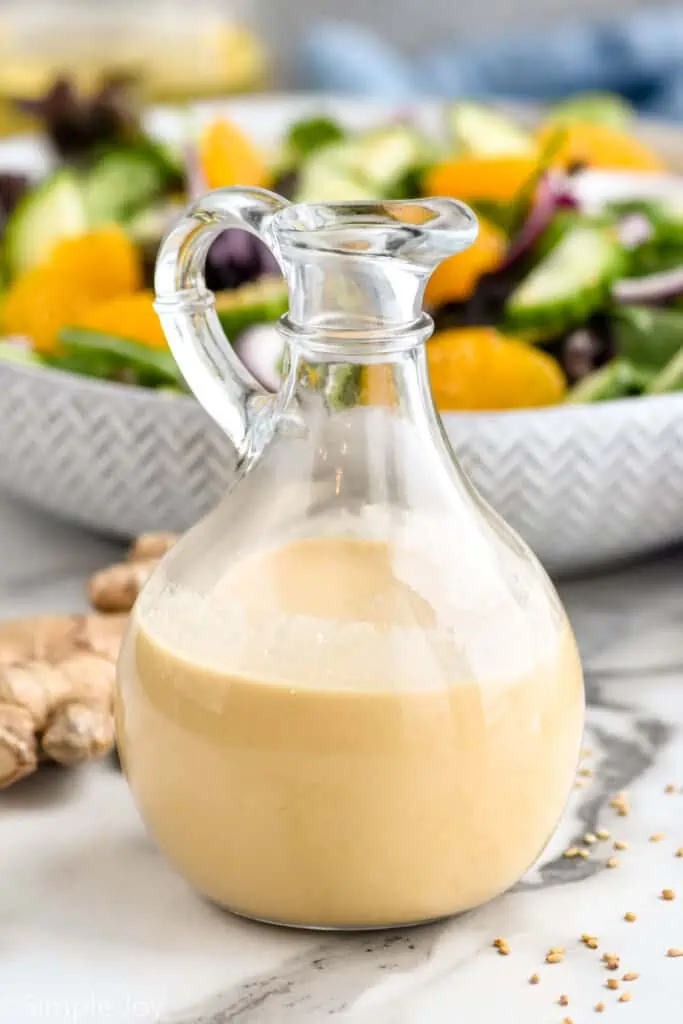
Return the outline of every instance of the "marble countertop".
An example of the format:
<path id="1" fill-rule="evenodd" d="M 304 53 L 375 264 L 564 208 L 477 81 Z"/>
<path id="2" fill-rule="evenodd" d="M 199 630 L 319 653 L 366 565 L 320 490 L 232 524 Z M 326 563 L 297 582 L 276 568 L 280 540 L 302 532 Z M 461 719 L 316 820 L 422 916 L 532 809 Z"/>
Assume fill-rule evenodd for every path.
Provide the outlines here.
<path id="1" fill-rule="evenodd" d="M 291 932 L 238 920 L 204 903 L 166 866 L 146 837 L 119 771 L 109 762 L 79 771 L 42 774 L 0 796 L 0 1019 L 3 1024 L 55 1021 L 79 1024 L 315 1024 L 332 1019 L 353 1024 L 561 1024 L 613 1019 L 625 1023 L 678 1020 L 683 1004 L 683 960 L 665 956 L 670 947 L 683 948 L 683 859 L 673 856 L 683 839 L 683 557 L 677 554 L 561 588 L 581 644 L 588 686 L 587 767 L 559 829 L 538 865 L 512 892 L 481 909 L 450 921 L 401 932 L 340 935 Z M 0 613 L 1 617 L 83 607 L 83 577 L 117 556 L 118 547 L 0 499 Z M 597 829 L 608 829 L 612 838 L 592 845 L 589 859 L 565 859 L 562 851 Z M 628 792 L 632 813 L 621 818 L 608 802 L 620 789 Z M 620 955 L 620 970 L 609 973 L 599 959 L 604 951 Z M 547 966 L 543 960 L 550 947 L 565 947 L 564 962 Z M 620 978 L 629 971 L 640 977 L 608 991 L 606 977 Z M 496 935 L 509 941 L 510 956 L 500 956 L 491 946 Z M 583 932 L 599 937 L 599 950 L 591 951 L 578 940 Z M 658 896 L 665 887 L 677 891 L 679 901 L 667 902 Z M 628 850 L 614 851 L 613 840 L 628 842 Z M 605 1003 L 604 1018 L 594 1014 L 598 1002 Z M 626 911 L 638 916 L 634 923 L 624 921 Z M 618 868 L 605 865 L 615 855 Z"/>

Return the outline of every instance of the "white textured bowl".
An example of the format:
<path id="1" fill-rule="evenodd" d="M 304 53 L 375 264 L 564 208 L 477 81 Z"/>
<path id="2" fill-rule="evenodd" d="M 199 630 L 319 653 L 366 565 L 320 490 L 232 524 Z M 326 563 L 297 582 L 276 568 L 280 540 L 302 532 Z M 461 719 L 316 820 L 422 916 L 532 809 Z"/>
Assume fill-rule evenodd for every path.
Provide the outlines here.
<path id="1" fill-rule="evenodd" d="M 527 540 L 549 569 L 559 572 L 575 571 L 644 553 L 683 539 L 683 393 L 599 404 L 491 414 L 446 414 L 443 423 L 463 466 L 488 500 Z M 46 369 L 29 368 L 0 362 L 0 487 L 43 508 L 95 529 L 126 536 L 150 529 L 182 530 L 215 505 L 230 481 L 234 460 L 232 447 L 193 399 L 82 378 Z M 222 106 L 264 141 L 277 135 L 291 117 L 323 108 L 355 124 L 376 122 L 388 109 L 382 106 L 301 96 L 225 102 Z M 42 166 L 47 158 L 29 139 L 0 144 L 0 166 Z M 151 127 L 163 137 L 179 140 L 187 129 L 187 114 L 158 110 L 151 115 Z M 681 131 L 651 125 L 643 131 L 680 166 L 683 147 Z M 195 107 L 191 115 L 201 120 L 217 110 L 215 104 Z M 435 107 L 422 108 L 425 118 L 438 116 Z"/>

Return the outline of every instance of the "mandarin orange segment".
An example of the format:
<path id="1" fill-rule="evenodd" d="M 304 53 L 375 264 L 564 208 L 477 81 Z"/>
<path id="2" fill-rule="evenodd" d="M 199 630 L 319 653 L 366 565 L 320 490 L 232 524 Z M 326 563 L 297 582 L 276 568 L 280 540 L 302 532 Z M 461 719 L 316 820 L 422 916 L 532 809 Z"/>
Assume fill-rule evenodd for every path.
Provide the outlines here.
<path id="1" fill-rule="evenodd" d="M 560 365 L 548 354 L 521 341 L 504 337 L 491 327 L 446 330 L 436 335 L 426 344 L 432 391 L 440 412 L 467 410 L 488 411 L 553 405 L 562 401 L 566 392 L 566 381 Z"/>
<path id="2" fill-rule="evenodd" d="M 425 295 L 425 302 L 429 305 L 438 307 L 449 302 L 460 302 L 470 297 L 482 275 L 498 268 L 503 260 L 507 247 L 506 237 L 500 229 L 480 217 L 478 237 L 470 248 L 445 260 L 434 271 L 428 283 Z"/>
<path id="3" fill-rule="evenodd" d="M 89 299 L 66 285 L 47 267 L 37 267 L 16 278 L 7 291 L 2 310 L 2 326 L 4 334 L 22 336 L 31 340 L 35 351 L 43 355 L 50 355 L 56 350 L 59 331 L 78 316 Z"/>
<path id="4" fill-rule="evenodd" d="M 135 291 L 142 287 L 143 271 L 141 258 L 138 250 L 122 228 L 112 225 L 71 238 L 64 239 L 57 244 L 51 254 L 48 265 L 53 272 L 60 277 L 66 287 L 91 298 L 104 300 Z"/>
<path id="5" fill-rule="evenodd" d="M 470 157 L 466 156 L 437 164 L 426 172 L 424 183 L 425 194 L 458 198 L 468 201 L 482 200 L 499 203 L 512 202 L 537 168 L 537 161 L 534 156 L 500 157 Z"/>
<path id="6" fill-rule="evenodd" d="M 238 185 L 258 187 L 268 186 L 270 177 L 264 158 L 254 144 L 241 130 L 237 125 L 225 119 L 219 119 L 208 125 L 201 135 L 199 142 L 199 161 L 207 187 L 211 189 Z"/>
<path id="7" fill-rule="evenodd" d="M 70 321 L 69 326 L 76 326 L 114 335 L 160 349 L 168 347 L 158 316 L 153 306 L 154 294 L 148 289 L 131 294 L 120 296 L 102 303 L 92 304 L 82 309 L 76 319 Z"/>
<path id="8" fill-rule="evenodd" d="M 653 172 L 665 170 L 665 162 L 639 139 L 608 124 L 592 122 L 577 122 L 563 125 L 563 137 L 553 162 L 560 166 L 570 166 L 574 164 L 582 164 L 597 169 Z M 557 124 L 549 121 L 538 129 L 537 138 L 542 147 L 557 131 Z"/>

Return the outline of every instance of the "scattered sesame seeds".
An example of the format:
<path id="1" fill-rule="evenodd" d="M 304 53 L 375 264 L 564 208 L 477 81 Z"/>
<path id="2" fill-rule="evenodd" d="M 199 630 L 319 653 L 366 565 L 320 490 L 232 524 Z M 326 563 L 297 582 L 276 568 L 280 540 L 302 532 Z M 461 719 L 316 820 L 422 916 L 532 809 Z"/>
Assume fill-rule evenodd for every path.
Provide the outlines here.
<path id="1" fill-rule="evenodd" d="M 604 1012 L 605 1008 L 605 1004 L 601 1001 L 596 1004 L 594 1008 L 595 1012 L 600 1013 Z"/>
<path id="2" fill-rule="evenodd" d="M 590 832 L 586 832 L 583 837 L 583 842 L 588 845 L 592 845 L 597 842 L 597 836 Z"/>
<path id="3" fill-rule="evenodd" d="M 615 857 L 611 857 L 606 860 L 605 865 L 608 868 L 617 868 L 619 865 L 619 859 Z"/>
<path id="4" fill-rule="evenodd" d="M 510 952 L 510 948 L 508 942 L 503 938 L 496 938 L 493 942 L 493 947 L 497 949 L 499 954 L 502 956 L 507 956 Z"/>
<path id="5" fill-rule="evenodd" d="M 666 888 L 661 891 L 661 899 L 665 901 L 672 901 L 676 899 L 676 893 L 671 888 Z"/>
<path id="6" fill-rule="evenodd" d="M 596 936 L 591 935 L 587 933 L 583 933 L 581 936 L 581 942 L 586 946 L 591 949 L 598 949 L 598 940 Z"/>
<path id="7" fill-rule="evenodd" d="M 570 1005 L 569 1004 L 569 999 L 567 995 L 563 994 L 561 996 L 560 994 L 558 1001 L 559 1005 L 564 1006 Z"/>
<path id="8" fill-rule="evenodd" d="M 610 832 L 606 829 L 602 828 L 596 831 L 596 835 L 599 840 L 608 840 L 610 837 Z"/>
<path id="9" fill-rule="evenodd" d="M 618 793 L 609 802 L 610 806 L 616 811 L 619 816 L 627 816 L 630 811 L 630 806 L 624 793 Z"/>
<path id="10" fill-rule="evenodd" d="M 669 784 L 665 787 L 664 792 L 667 794 L 672 794 L 676 792 L 676 788 L 674 784 Z"/>
<path id="11" fill-rule="evenodd" d="M 617 990 L 620 984 L 618 979 L 614 978 L 609 978 L 606 983 L 606 987 L 611 990 Z"/>
<path id="12" fill-rule="evenodd" d="M 649 837 L 649 841 L 653 843 L 662 841 L 666 836 L 662 833 L 655 833 Z"/>
<path id="13" fill-rule="evenodd" d="M 631 993 L 627 993 L 627 992 L 621 994 L 618 999 L 619 1003 L 623 1003 L 629 1002 L 633 999 Z"/>
<path id="14" fill-rule="evenodd" d="M 614 849 L 622 851 L 628 849 L 628 842 L 621 840 L 616 840 L 613 845 L 614 845 Z"/>
<path id="15" fill-rule="evenodd" d="M 563 954 L 556 952 L 548 952 L 545 958 L 545 962 L 549 964 L 555 964 L 563 962 Z"/>
<path id="16" fill-rule="evenodd" d="M 535 973 L 530 976 L 529 981 L 530 985 L 536 985 L 540 983 L 540 977 L 538 973 Z"/>
<path id="17" fill-rule="evenodd" d="M 635 972 L 628 972 L 623 975 L 622 980 L 628 982 L 638 980 L 639 974 Z"/>
<path id="18" fill-rule="evenodd" d="M 568 847 L 564 852 L 563 856 L 567 859 L 573 859 L 579 856 L 579 847 Z"/>
<path id="19" fill-rule="evenodd" d="M 632 923 L 637 920 L 637 915 L 633 912 L 626 912 L 624 915 L 624 920 L 627 922 Z"/>
<path id="20" fill-rule="evenodd" d="M 672 947 L 667 950 L 666 956 L 670 958 L 676 958 L 683 957 L 683 949 L 679 948 Z"/>

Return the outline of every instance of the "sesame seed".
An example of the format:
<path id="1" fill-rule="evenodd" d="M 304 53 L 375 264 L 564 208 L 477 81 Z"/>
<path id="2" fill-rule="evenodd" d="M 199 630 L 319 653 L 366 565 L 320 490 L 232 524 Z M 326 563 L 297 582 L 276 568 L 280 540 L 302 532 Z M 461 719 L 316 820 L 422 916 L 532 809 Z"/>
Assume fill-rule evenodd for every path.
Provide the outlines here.
<path id="1" fill-rule="evenodd" d="M 529 981 L 530 984 L 535 985 L 539 984 L 540 980 L 540 977 L 538 973 L 535 973 L 530 976 Z"/>
<path id="2" fill-rule="evenodd" d="M 567 995 L 563 994 L 559 997 L 558 1001 L 559 1005 L 563 1006 L 567 1006 L 569 1004 L 569 1000 Z"/>
<path id="3" fill-rule="evenodd" d="M 584 844 L 591 845 L 596 843 L 597 839 L 596 835 L 590 832 L 586 832 L 583 837 Z"/>
<path id="4" fill-rule="evenodd" d="M 591 937 L 585 941 L 585 945 L 589 948 L 593 950 L 598 949 L 598 941 L 595 937 Z"/>
<path id="5" fill-rule="evenodd" d="M 568 1017 L 564 1017 L 563 1020 L 562 1024 L 573 1024 L 573 1020 L 572 1019 Z"/>
<path id="6" fill-rule="evenodd" d="M 628 849 L 628 843 L 622 840 L 616 840 L 613 845 L 614 845 L 614 849 L 622 851 Z"/>
<path id="7" fill-rule="evenodd" d="M 614 978 L 609 978 L 606 983 L 606 987 L 611 990 L 615 990 L 619 988 L 619 980 Z"/>
<path id="8" fill-rule="evenodd" d="M 598 1002 L 595 1006 L 594 1008 L 595 1012 L 601 1013 L 604 1012 L 605 1008 L 605 1004 L 602 1002 Z"/>
<path id="9" fill-rule="evenodd" d="M 617 970 L 619 966 L 620 962 L 619 956 L 615 954 L 605 953 L 602 958 L 602 960 L 605 964 L 606 970 Z"/>
<path id="10" fill-rule="evenodd" d="M 683 957 L 683 949 L 679 948 L 672 947 L 667 950 L 667 957 L 672 958 L 676 958 Z"/>
<path id="11" fill-rule="evenodd" d="M 583 777 L 588 778 L 592 777 L 594 773 L 592 768 L 585 767 L 578 770 L 578 774 Z"/>
<path id="12" fill-rule="evenodd" d="M 622 993 L 619 997 L 618 1002 L 623 1003 L 630 1002 L 633 996 L 629 993 Z"/>
<path id="13" fill-rule="evenodd" d="M 548 952 L 545 958 L 545 962 L 549 964 L 555 964 L 563 962 L 563 956 L 561 953 L 553 952 Z"/>
<path id="14" fill-rule="evenodd" d="M 678 858 L 683 858 L 683 847 L 681 847 L 676 850 L 674 856 Z"/>
<path id="15" fill-rule="evenodd" d="M 564 851 L 563 856 L 568 859 L 573 859 L 579 856 L 579 847 L 570 847 Z"/>
<path id="16" fill-rule="evenodd" d="M 663 833 L 655 833 L 649 837 L 649 841 L 653 843 L 662 841 L 665 837 Z"/>
<path id="17" fill-rule="evenodd" d="M 619 816 L 627 816 L 630 810 L 630 808 L 625 793 L 617 793 L 609 802 L 610 806 L 616 811 Z"/>
<path id="18" fill-rule="evenodd" d="M 632 912 L 626 912 L 624 915 L 624 920 L 627 922 L 632 923 L 637 920 L 637 915 Z"/>
<path id="19" fill-rule="evenodd" d="M 674 891 L 669 888 L 664 888 L 661 893 L 661 899 L 668 901 L 672 901 L 676 899 L 676 895 Z"/>
<path id="20" fill-rule="evenodd" d="M 608 840 L 610 837 L 610 832 L 606 829 L 602 828 L 598 830 L 597 829 L 596 834 L 597 838 L 601 840 Z"/>
<path id="21" fill-rule="evenodd" d="M 591 756 L 593 752 L 591 748 L 582 748 L 580 754 L 581 761 L 582 760 Z"/>
<path id="22" fill-rule="evenodd" d="M 505 956 L 510 954 L 510 948 L 508 942 L 503 938 L 496 938 L 493 942 L 493 947 L 497 949 L 500 955 Z"/>
<path id="23" fill-rule="evenodd" d="M 638 980 L 639 974 L 635 972 L 628 972 L 623 975 L 622 980 L 628 982 Z"/>
<path id="24" fill-rule="evenodd" d="M 553 954 L 558 954 L 563 955 L 565 952 L 565 947 L 550 947 L 549 952 Z"/>
<path id="25" fill-rule="evenodd" d="M 667 794 L 672 794 L 676 792 L 676 788 L 674 784 L 669 784 L 665 787 L 664 792 Z"/>
<path id="26" fill-rule="evenodd" d="M 615 868 L 619 866 L 619 862 L 618 858 L 614 857 L 610 857 L 605 863 L 607 868 Z"/>
<path id="27" fill-rule="evenodd" d="M 590 856 L 590 851 L 584 848 L 579 849 L 577 854 L 579 858 L 584 859 L 588 859 Z"/>

